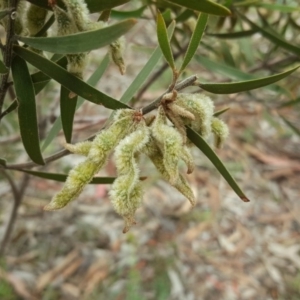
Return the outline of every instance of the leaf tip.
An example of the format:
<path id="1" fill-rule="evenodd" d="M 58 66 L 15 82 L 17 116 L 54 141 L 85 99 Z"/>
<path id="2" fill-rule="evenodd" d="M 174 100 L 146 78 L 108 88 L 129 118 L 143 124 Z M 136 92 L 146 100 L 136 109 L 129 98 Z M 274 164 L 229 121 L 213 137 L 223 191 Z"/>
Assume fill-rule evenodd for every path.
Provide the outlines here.
<path id="1" fill-rule="evenodd" d="M 250 202 L 250 200 L 245 196 L 240 196 L 241 200 L 244 202 Z"/>

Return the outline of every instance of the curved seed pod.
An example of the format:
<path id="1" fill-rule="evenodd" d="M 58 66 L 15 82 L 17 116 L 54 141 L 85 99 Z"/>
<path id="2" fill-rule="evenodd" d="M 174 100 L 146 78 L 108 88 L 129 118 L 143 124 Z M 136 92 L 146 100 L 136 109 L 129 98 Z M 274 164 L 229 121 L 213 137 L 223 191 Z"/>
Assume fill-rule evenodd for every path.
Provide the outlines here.
<path id="1" fill-rule="evenodd" d="M 229 130 L 227 125 L 221 120 L 218 118 L 213 118 L 211 123 L 212 131 L 214 134 L 214 144 L 216 148 L 221 148 L 224 143 L 225 139 L 227 138 L 229 134 Z"/>
<path id="2" fill-rule="evenodd" d="M 82 79 L 83 75 L 83 71 L 86 65 L 87 59 L 87 53 L 80 53 L 76 54 L 68 54 L 66 55 L 68 63 L 67 68 L 68 72 L 69 72 L 78 77 Z"/>
<path id="3" fill-rule="evenodd" d="M 185 162 L 188 168 L 187 170 L 187 174 L 191 174 L 194 170 L 195 166 L 193 157 L 191 153 L 190 152 L 189 148 L 187 146 L 183 146 L 180 158 Z"/>
<path id="4" fill-rule="evenodd" d="M 67 12 L 56 5 L 52 7 L 57 23 L 57 35 L 59 36 L 63 36 L 78 32 L 74 21 L 71 15 Z"/>
<path id="5" fill-rule="evenodd" d="M 189 111 L 195 116 L 195 121 L 190 121 L 189 119 L 183 118 L 186 125 L 191 125 L 192 129 L 193 129 L 204 137 L 208 135 L 211 131 L 211 120 L 213 116 L 214 106 L 212 100 L 208 97 L 202 94 L 191 94 L 179 93 L 175 102 L 175 103 L 180 106 Z"/>
<path id="6" fill-rule="evenodd" d="M 158 110 L 157 116 L 152 125 L 152 133 L 154 138 L 162 145 L 163 158 L 163 163 L 166 170 L 169 175 L 171 183 L 176 181 L 179 175 L 178 168 L 178 164 L 183 144 L 183 140 L 181 135 L 175 128 L 171 127 L 166 124 L 166 116 L 161 105 Z"/>
<path id="7" fill-rule="evenodd" d="M 164 160 L 163 155 L 159 147 L 153 138 L 150 138 L 150 140 L 145 148 L 145 151 L 157 169 L 161 174 L 163 178 L 167 181 L 182 194 L 189 200 L 192 206 L 194 206 L 196 202 L 193 192 L 185 178 L 180 174 L 175 182 L 170 182 L 170 177 L 164 165 L 163 160 Z"/>
<path id="8" fill-rule="evenodd" d="M 56 194 L 48 205 L 45 206 L 44 209 L 50 211 L 59 209 L 65 206 L 71 201 L 77 197 L 82 191 L 85 185 L 89 183 L 92 179 L 95 174 L 100 170 L 103 164 L 95 164 L 91 159 L 87 158 L 84 162 L 82 162 L 76 166 L 70 171 L 66 181 L 61 191 Z"/>
<path id="9" fill-rule="evenodd" d="M 125 61 L 124 63 L 123 54 L 125 46 L 125 39 L 126 38 L 122 37 L 110 44 L 110 51 L 109 51 L 111 59 L 119 68 L 121 74 L 124 75 L 126 70 Z"/>
<path id="10" fill-rule="evenodd" d="M 64 144 L 65 149 L 66 149 L 72 153 L 81 155 L 86 156 L 88 156 L 88 154 L 92 145 L 92 141 L 83 141 L 85 142 L 81 142 L 74 144 L 70 144 L 68 143 Z"/>
<path id="11" fill-rule="evenodd" d="M 125 225 L 124 232 L 128 231 L 130 227 L 134 222 L 134 215 L 142 200 L 142 190 L 139 178 L 139 171 L 136 160 L 137 155 L 145 146 L 149 140 L 150 131 L 143 120 L 138 121 L 136 130 L 123 139 L 116 148 L 115 153 L 115 158 L 118 175 L 118 177 L 113 184 L 110 193 L 110 197 L 113 205 L 117 213 L 124 217 Z"/>
<path id="12" fill-rule="evenodd" d="M 33 4 L 30 4 L 30 5 L 27 11 L 27 21 L 26 23 L 28 31 L 29 29 L 30 36 L 33 36 L 39 32 L 42 28 L 44 26 L 47 15 L 47 10 Z"/>
<path id="13" fill-rule="evenodd" d="M 80 32 L 89 30 L 89 22 L 90 24 L 89 15 L 89 11 L 86 4 L 84 0 L 63 0 L 63 1 L 66 6 L 68 11 L 72 16 L 75 23 L 78 31 Z"/>
<path id="14" fill-rule="evenodd" d="M 49 204 L 43 209 L 48 210 L 56 210 L 65 206 L 82 192 L 84 186 L 90 182 L 95 174 L 102 168 L 110 151 L 114 148 L 127 132 L 127 128 L 129 128 L 133 121 L 132 117 L 135 111 L 126 108 L 126 112 L 120 112 L 116 115 L 127 115 L 127 117 L 123 117 L 114 123 L 107 129 L 100 132 L 92 143 L 87 159 L 76 166 L 70 171 L 66 181 L 61 191 L 55 195 Z"/>

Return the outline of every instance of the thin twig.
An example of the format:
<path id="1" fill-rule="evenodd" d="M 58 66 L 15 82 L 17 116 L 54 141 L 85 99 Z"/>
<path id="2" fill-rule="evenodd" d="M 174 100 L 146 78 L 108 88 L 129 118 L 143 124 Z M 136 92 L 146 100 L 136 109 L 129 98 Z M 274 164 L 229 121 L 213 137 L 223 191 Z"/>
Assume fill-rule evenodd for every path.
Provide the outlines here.
<path id="1" fill-rule="evenodd" d="M 0 170 L 2 173 L 7 179 L 11 187 L 14 201 L 10 216 L 6 227 L 2 241 L 0 245 L 0 257 L 2 257 L 10 239 L 17 216 L 18 209 L 22 201 L 29 179 L 29 175 L 24 173 L 23 177 L 19 190 L 17 187 L 11 176 L 3 169 L 1 168 Z"/>
<path id="2" fill-rule="evenodd" d="M 184 80 L 180 82 L 175 86 L 175 90 L 179 91 L 189 86 L 192 86 L 197 79 L 197 75 L 193 75 Z M 27 162 L 29 163 L 15 164 L 7 165 L 2 168 L 14 170 L 25 169 L 29 169 L 34 167 L 39 166 L 33 162 Z M 157 108 L 161 100 L 166 93 L 171 92 L 168 90 L 164 93 L 158 98 L 148 105 L 143 108 L 142 111 L 143 115 L 147 114 L 148 113 Z M 57 160 L 71 153 L 67 150 L 61 150 L 55 154 L 48 157 L 44 159 L 44 160 L 46 164 Z M 96 137 L 93 135 L 86 140 L 92 140 Z"/>

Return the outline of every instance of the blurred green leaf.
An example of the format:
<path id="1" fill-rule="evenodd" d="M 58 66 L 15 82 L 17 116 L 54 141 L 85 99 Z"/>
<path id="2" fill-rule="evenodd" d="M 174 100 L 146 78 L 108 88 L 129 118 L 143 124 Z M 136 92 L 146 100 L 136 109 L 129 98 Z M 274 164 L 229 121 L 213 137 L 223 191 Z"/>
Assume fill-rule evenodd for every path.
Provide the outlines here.
<path id="1" fill-rule="evenodd" d="M 206 35 L 211 36 L 222 39 L 236 39 L 251 36 L 257 32 L 259 31 L 255 29 L 252 29 L 250 30 L 241 31 L 229 33 L 219 33 L 221 34 L 215 33 L 206 33 Z"/>
<path id="2" fill-rule="evenodd" d="M 247 73 L 245 73 L 236 68 L 231 67 L 221 63 L 213 61 L 201 56 L 197 55 L 195 55 L 195 59 L 203 66 L 209 70 L 213 71 L 213 72 L 221 74 L 230 78 L 242 80 L 254 80 L 258 78 L 254 75 Z M 265 86 L 267 87 L 265 88 L 278 93 L 279 91 L 286 94 L 290 94 L 288 90 L 284 89 L 277 85 L 273 85 L 269 86 Z"/>
<path id="3" fill-rule="evenodd" d="M 109 55 L 107 53 L 96 70 L 90 77 L 86 82 L 92 86 L 95 86 L 100 79 L 104 73 L 108 66 L 110 61 L 109 59 Z M 53 125 L 42 145 L 42 151 L 44 151 L 57 135 L 61 129 L 62 127 L 61 116 L 58 116 Z M 84 103 L 84 99 L 80 97 L 79 96 L 77 103 L 76 110 Z"/>
<path id="4" fill-rule="evenodd" d="M 19 46 L 14 46 L 14 52 L 35 67 L 64 86 L 71 91 L 93 103 L 100 105 L 101 104 L 105 107 L 111 109 L 128 108 L 128 106 L 97 90 L 81 80 L 77 77 L 71 74 L 61 67 L 49 60 L 29 50 Z"/>
<path id="5" fill-rule="evenodd" d="M 286 124 L 288 126 L 292 129 L 293 133 L 294 131 L 299 137 L 300 135 L 300 129 L 299 129 L 292 123 L 284 117 L 281 115 L 280 116 Z"/>
<path id="6" fill-rule="evenodd" d="M 22 58 L 15 56 L 12 62 L 12 74 L 14 82 L 14 85 L 19 105 L 18 108 L 18 112 L 20 131 L 21 136 L 24 147 L 31 160 L 37 164 L 44 165 L 44 161 L 40 151 L 39 140 L 38 125 L 36 109 L 34 89 L 26 62 Z"/>
<path id="7" fill-rule="evenodd" d="M 280 105 L 279 108 L 287 107 L 296 105 L 300 104 L 300 96 L 299 98 L 292 100 L 291 100 Z"/>
<path id="8" fill-rule="evenodd" d="M 3 74 L 8 73 L 8 69 L 7 69 L 4 64 L 0 59 L 0 74 Z"/>
<path id="9" fill-rule="evenodd" d="M 70 143 L 72 138 L 73 124 L 76 107 L 77 101 L 77 94 L 74 98 L 70 98 L 70 91 L 64 87 L 62 86 L 61 85 L 60 96 L 60 107 L 62 126 L 66 142 Z"/>
<path id="10" fill-rule="evenodd" d="M 141 18 L 142 15 L 144 11 L 147 7 L 148 6 L 143 6 L 138 9 L 130 11 L 122 11 L 112 10 L 111 13 L 111 17 L 114 19 L 119 19 L 136 18 Z"/>
<path id="11" fill-rule="evenodd" d="M 122 96 L 120 100 L 120 102 L 124 103 L 128 103 L 143 84 L 157 64 L 162 56 L 162 53 L 160 47 L 156 47 L 156 48 L 152 54 L 148 61 L 143 68 L 135 78 Z M 168 36 L 170 40 L 172 36 L 174 31 L 175 26 L 175 22 L 173 22 L 169 25 L 168 30 Z"/>
<path id="12" fill-rule="evenodd" d="M 239 82 L 210 84 L 211 83 L 203 83 L 205 84 L 200 83 L 199 86 L 203 89 L 212 93 L 219 94 L 225 94 L 236 93 L 250 90 L 255 89 L 271 84 L 280 80 L 286 77 L 295 71 L 300 67 L 298 66 L 288 71 L 287 71 L 274 75 L 262 78 L 251 80 Z"/>
<path id="13" fill-rule="evenodd" d="M 300 10 L 299 6 L 291 6 L 285 5 L 273 4 L 258 2 L 254 4 L 254 6 L 266 8 L 266 9 L 275 11 L 279 11 L 283 13 L 289 13 L 296 12 L 300 12 Z"/>
<path id="14" fill-rule="evenodd" d="M 37 177 L 61 182 L 65 182 L 67 178 L 68 174 L 50 173 L 43 172 L 21 169 L 16 170 L 19 171 L 27 173 Z M 90 183 L 91 184 L 111 184 L 114 182 L 115 178 L 116 177 L 94 177 Z"/>
<path id="15" fill-rule="evenodd" d="M 88 31 L 65 36 L 51 37 L 29 37 L 17 36 L 18 40 L 36 49 L 61 54 L 69 54 L 87 52 L 108 45 L 124 34 L 132 28 L 136 24 L 136 20 L 132 19 L 127 19 L 129 20 L 122 21 L 116 24 L 101 29 Z"/>
<path id="16" fill-rule="evenodd" d="M 278 46 L 298 55 L 300 55 L 300 47 L 298 47 L 294 45 L 289 43 L 280 37 L 279 35 L 275 34 L 269 30 L 265 29 L 264 28 L 259 26 L 250 20 L 245 16 L 241 14 L 239 14 L 241 18 L 247 22 L 251 27 L 259 32 L 266 38 L 272 42 L 277 46 Z"/>
<path id="17" fill-rule="evenodd" d="M 92 0 L 87 0 L 85 1 L 90 12 L 91 13 L 99 12 L 105 10 L 124 4 L 129 2 L 131 0 L 96 0 L 98 1 Z M 46 9 L 51 10 L 50 6 L 48 4 L 48 0 L 26 0 L 29 2 Z M 56 4 L 63 8 L 65 7 L 62 1 L 63 0 L 58 0 Z"/>
<path id="18" fill-rule="evenodd" d="M 38 82 L 33 84 L 34 86 L 35 95 L 36 95 L 44 89 L 49 82 L 51 80 L 45 80 L 47 81 Z"/>
<path id="19" fill-rule="evenodd" d="M 173 55 L 168 37 L 167 32 L 166 25 L 163 17 L 159 11 L 157 11 L 157 36 L 159 45 L 166 60 L 172 69 L 175 70 L 175 67 Z"/>
<path id="20" fill-rule="evenodd" d="M 196 0 L 165 0 L 168 2 L 182 6 L 192 10 L 194 10 L 205 13 L 214 15 L 225 16 L 231 15 L 231 11 L 227 8 L 221 5 L 211 1 L 207 0 L 200 0 L 202 1 Z"/>
<path id="21" fill-rule="evenodd" d="M 222 162 L 216 154 L 201 136 L 190 128 L 188 126 L 187 128 L 187 135 L 190 140 L 201 150 L 208 159 L 212 162 L 219 172 L 228 183 L 238 196 L 245 202 L 251 201 L 247 198 L 238 185 L 231 175 Z"/>
<path id="22" fill-rule="evenodd" d="M 0 158 L 0 165 L 5 166 L 6 166 L 6 160 L 2 158 Z"/>
<path id="23" fill-rule="evenodd" d="M 18 106 L 18 101 L 16 100 L 14 100 L 9 106 L 6 110 L 1 113 L 0 118 L 1 119 L 6 115 L 15 110 Z"/>
<path id="24" fill-rule="evenodd" d="M 215 117 L 217 117 L 221 115 L 230 109 L 230 107 L 228 107 L 221 110 L 217 111 L 212 115 Z"/>
<path id="25" fill-rule="evenodd" d="M 3 10 L 1 11 L 0 12 L 0 20 L 4 18 L 4 17 L 10 13 L 10 10 Z"/>
<path id="26" fill-rule="evenodd" d="M 181 73 L 186 67 L 192 59 L 199 45 L 204 31 L 208 20 L 208 15 L 206 14 L 201 13 L 198 18 L 196 25 L 189 44 L 188 48 L 186 52 L 179 72 Z"/>

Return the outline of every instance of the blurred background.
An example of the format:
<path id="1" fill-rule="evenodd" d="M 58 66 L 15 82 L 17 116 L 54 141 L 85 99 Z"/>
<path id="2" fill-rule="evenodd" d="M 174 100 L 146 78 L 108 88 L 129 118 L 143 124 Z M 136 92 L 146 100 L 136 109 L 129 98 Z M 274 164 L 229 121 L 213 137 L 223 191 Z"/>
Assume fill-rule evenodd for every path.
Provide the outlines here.
<path id="1" fill-rule="evenodd" d="M 8 172 L 18 186 L 24 184 L 26 188 L 9 243 L 0 262 L 0 300 L 26 299 L 61 300 L 85 299 L 92 300 L 200 299 L 209 300 L 271 299 L 300 300 L 300 117 L 300 93 L 299 84 L 300 72 L 296 71 L 287 78 L 267 87 L 237 94 L 217 95 L 203 92 L 215 101 L 216 111 L 230 107 L 221 117 L 230 127 L 230 136 L 222 149 L 216 152 L 251 201 L 247 203 L 242 202 L 231 189 L 211 163 L 197 148 L 193 149 L 197 169 L 188 177 L 197 199 L 194 209 L 184 197 L 162 180 L 151 162 L 144 156 L 141 162 L 141 176 L 147 176 L 143 205 L 136 213 L 137 224 L 126 234 L 122 233 L 123 221 L 114 211 L 108 197 L 109 185 L 88 185 L 78 199 L 59 212 L 44 212 L 43 208 L 62 187 L 61 183 L 27 175 L 17 171 Z M 300 56 L 264 37 L 259 30 L 241 38 L 221 38 L 210 34 L 227 34 L 254 29 L 239 17 L 223 18 L 211 16 L 203 39 L 196 55 L 183 76 L 198 75 L 201 82 L 230 82 L 262 77 L 281 72 L 299 64 Z M 139 21 L 126 36 L 125 60 L 127 65 L 126 75 L 122 76 L 115 65 L 110 64 L 96 87 L 118 100 L 146 63 L 157 44 L 153 14 L 154 7 L 141 9 L 143 1 L 133 1 L 115 8 L 111 15 L 112 23 L 124 17 L 123 11 L 140 11 Z M 247 1 L 233 1 L 241 13 L 263 28 L 268 28 L 275 35 L 300 48 L 300 11 L 296 1 L 265 1 L 270 7 L 240 5 Z M 0 156 L 13 164 L 29 161 L 21 143 L 16 114 L 12 113 L 2 119 L 0 130 Z M 75 114 L 73 134 L 73 142 L 81 141 L 100 130 L 111 111 L 86 101 Z M 45 139 L 59 114 L 59 85 L 52 80 L 37 97 L 41 137 Z M 171 82 L 172 74 L 162 59 L 130 105 L 141 108 L 163 93 Z M 172 47 L 179 63 L 187 46 L 196 17 L 192 14 L 178 22 Z M 11 213 L 13 198 L 7 179 L 0 173 L 0 238 L 2 239 Z M 83 157 L 68 155 L 37 170 L 66 174 Z M 92 52 L 84 76 L 85 80 L 95 71 L 107 53 L 107 47 Z M 46 158 L 62 149 L 64 137 L 61 131 L 42 153 Z M 158 5 L 165 16 L 177 17 L 184 11 L 171 9 L 161 0 Z M 113 160 L 109 160 L 99 176 L 116 176 Z M 186 91 L 199 92 L 195 87 Z M 287 11 L 283 7 L 295 7 Z M 0 38 L 4 40 L 3 30 Z"/>

